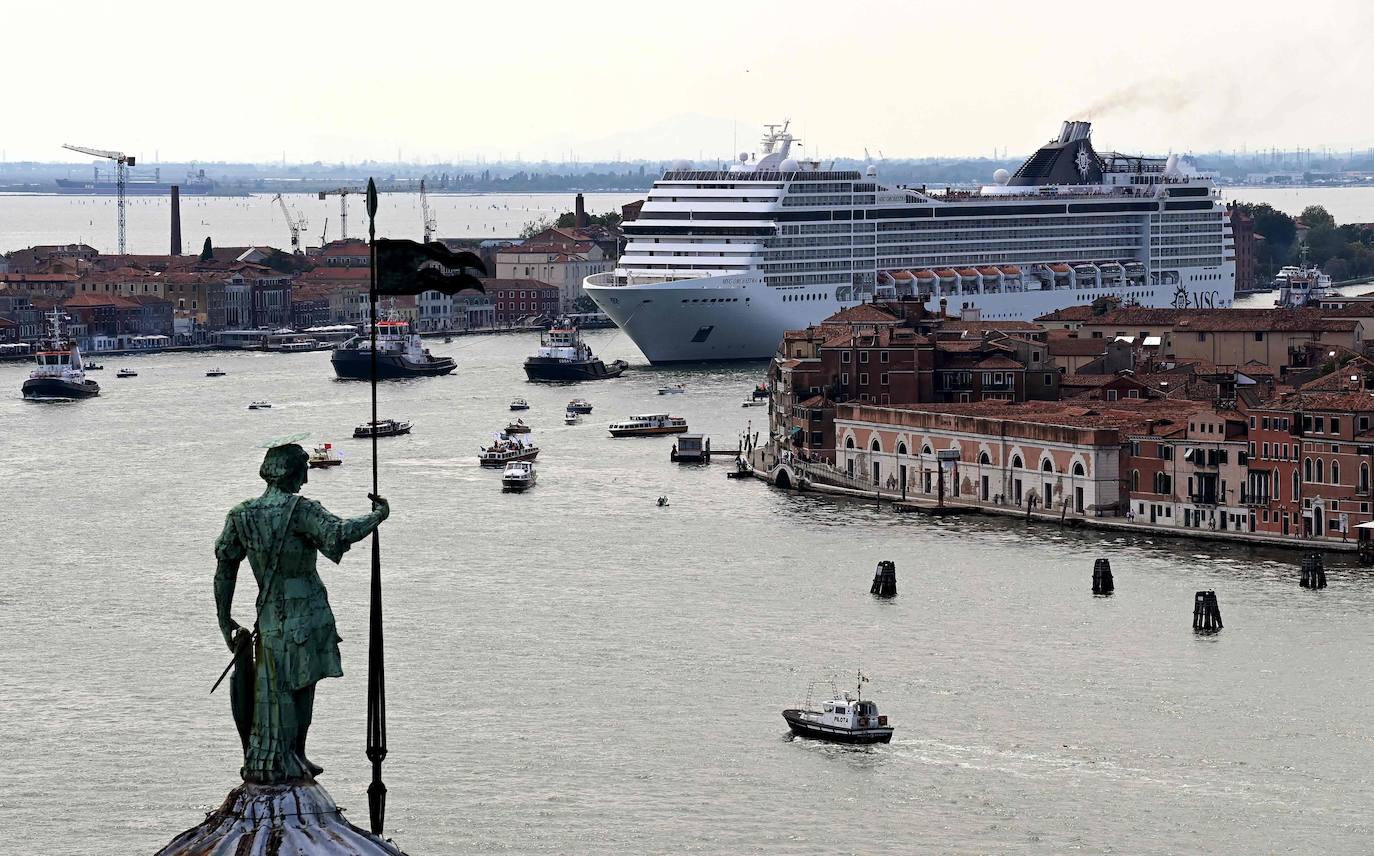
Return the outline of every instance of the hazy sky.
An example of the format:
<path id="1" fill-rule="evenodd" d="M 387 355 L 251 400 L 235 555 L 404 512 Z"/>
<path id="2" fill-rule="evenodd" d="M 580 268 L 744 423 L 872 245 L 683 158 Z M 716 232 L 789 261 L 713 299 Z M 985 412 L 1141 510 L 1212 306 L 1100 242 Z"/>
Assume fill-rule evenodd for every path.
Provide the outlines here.
<path id="1" fill-rule="evenodd" d="M 520 157 L 525 159 L 720 158 L 755 146 L 762 122 L 790 117 L 812 156 L 861 156 L 863 147 L 890 157 L 1027 152 L 1055 133 L 1062 118 L 1090 115 L 1098 147 L 1144 151 L 1373 146 L 1374 2 L 1359 0 L 1104 3 L 962 2 L 590 2 L 265 2 L 67 1 L 9 5 L 0 55 L 7 79 L 0 144 L 6 160 L 90 160 L 60 150 L 61 142 L 123 150 L 151 160 L 394 160 Z"/>

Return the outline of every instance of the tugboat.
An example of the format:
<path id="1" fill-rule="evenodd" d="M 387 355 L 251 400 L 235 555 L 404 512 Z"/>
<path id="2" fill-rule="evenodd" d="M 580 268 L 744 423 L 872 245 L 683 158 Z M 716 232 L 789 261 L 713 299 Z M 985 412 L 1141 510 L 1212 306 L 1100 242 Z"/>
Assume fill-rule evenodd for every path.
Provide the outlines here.
<path id="1" fill-rule="evenodd" d="M 506 464 L 502 474 L 502 484 L 504 490 L 515 491 L 522 491 L 531 487 L 536 483 L 537 475 L 533 461 L 514 461 Z"/>
<path id="2" fill-rule="evenodd" d="M 612 437 L 645 436 L 688 432 L 688 424 L 684 418 L 665 414 L 646 414 L 632 417 L 625 421 L 611 424 L 608 429 Z"/>
<path id="3" fill-rule="evenodd" d="M 579 329 L 571 324 L 564 322 L 555 325 L 543 334 L 537 355 L 528 357 L 523 365 L 529 381 L 556 382 L 570 382 L 614 378 L 620 376 L 628 367 L 628 363 L 622 360 L 615 360 L 608 366 L 593 354 L 590 348 L 582 341 Z"/>
<path id="4" fill-rule="evenodd" d="M 566 410 L 584 415 L 591 414 L 593 410 L 592 404 L 581 398 L 574 398 L 568 402 Z"/>
<path id="5" fill-rule="evenodd" d="M 126 368 L 121 368 L 116 372 L 116 377 L 121 378 L 138 377 L 138 372 L 134 370 Z"/>
<path id="6" fill-rule="evenodd" d="M 377 322 L 377 379 L 399 379 L 447 375 L 456 369 L 456 362 L 450 357 L 434 356 L 423 346 L 419 335 L 412 331 L 409 323 L 394 316 Z M 357 335 L 340 344 L 331 354 L 331 362 L 338 378 L 366 380 L 371 377 L 372 367 L 371 341 L 369 335 Z"/>
<path id="7" fill-rule="evenodd" d="M 98 396 L 100 389 L 95 381 L 86 379 L 79 348 L 73 343 L 67 341 L 62 329 L 62 315 L 56 308 L 49 314 L 50 336 L 45 348 L 36 354 L 37 366 L 23 383 L 21 388 L 23 398 L 38 401 L 76 400 Z"/>
<path id="8" fill-rule="evenodd" d="M 410 433 L 412 426 L 410 422 L 388 419 L 382 419 L 374 422 L 365 423 L 356 427 L 353 433 L 354 438 L 362 438 L 396 436 Z"/>
<path id="9" fill-rule="evenodd" d="M 510 402 L 509 409 L 512 411 L 522 411 L 529 410 L 530 406 L 525 398 L 515 398 Z"/>
<path id="10" fill-rule="evenodd" d="M 507 464 L 514 461 L 533 461 L 540 451 L 538 446 L 521 438 L 512 438 L 502 434 L 490 447 L 482 448 L 479 453 L 479 463 L 482 467 L 493 468 L 503 467 Z"/>
<path id="11" fill-rule="evenodd" d="M 505 434 L 527 434 L 531 432 L 531 427 L 523 422 L 523 419 L 519 419 L 508 424 L 505 429 Z"/>
<path id="12" fill-rule="evenodd" d="M 824 702 L 821 710 L 797 709 L 784 709 L 782 714 L 792 732 L 798 736 L 838 743 L 855 744 L 889 743 L 895 730 L 887 724 L 887 715 L 880 715 L 874 702 L 861 700 L 862 684 L 869 680 L 859 672 L 856 698 L 847 693 L 834 692 L 831 700 Z"/>
<path id="13" fill-rule="evenodd" d="M 1280 270 L 1274 281 L 1274 286 L 1279 289 L 1279 297 L 1274 301 L 1277 308 L 1299 308 L 1318 305 L 1322 299 L 1329 297 L 1334 293 L 1331 277 L 1323 272 L 1316 266 L 1307 264 L 1307 245 L 1301 246 L 1299 266 L 1286 266 Z"/>
<path id="14" fill-rule="evenodd" d="M 308 457 L 308 467 L 313 468 L 327 468 L 341 465 L 343 461 L 338 451 L 334 449 L 331 443 L 325 443 L 315 447 Z"/>

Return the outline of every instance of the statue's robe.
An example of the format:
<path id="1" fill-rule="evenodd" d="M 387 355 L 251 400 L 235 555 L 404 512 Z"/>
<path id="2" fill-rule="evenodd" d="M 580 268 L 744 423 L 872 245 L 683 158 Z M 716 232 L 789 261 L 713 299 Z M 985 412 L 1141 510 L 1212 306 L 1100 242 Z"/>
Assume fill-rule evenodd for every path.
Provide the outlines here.
<path id="1" fill-rule="evenodd" d="M 343 676 L 338 635 L 325 588 L 315 568 L 318 552 L 337 564 L 350 545 L 366 535 L 371 518 L 340 519 L 312 500 L 270 488 L 263 496 L 239 504 L 230 511 L 215 547 L 216 559 L 236 563 L 247 557 L 258 584 L 256 669 L 252 728 L 243 773 L 251 781 L 276 782 L 308 777 L 294 747 L 298 724 L 293 693 L 312 687 L 321 678 Z"/>

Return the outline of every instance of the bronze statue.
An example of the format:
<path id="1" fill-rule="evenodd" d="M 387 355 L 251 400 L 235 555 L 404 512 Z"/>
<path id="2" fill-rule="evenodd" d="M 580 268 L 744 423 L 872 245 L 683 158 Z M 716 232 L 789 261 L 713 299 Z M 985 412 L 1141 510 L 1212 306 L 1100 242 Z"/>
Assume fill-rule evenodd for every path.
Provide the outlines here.
<path id="1" fill-rule="evenodd" d="M 258 473 L 269 485 L 260 497 L 240 503 L 228 513 L 224 528 L 215 545 L 217 564 L 214 587 L 220 631 L 235 657 L 230 702 L 243 746 L 244 764 L 241 773 L 245 781 L 268 784 L 315 778 L 322 770 L 305 757 L 306 738 L 312 717 L 315 685 L 321 678 L 343 676 L 334 617 L 315 564 L 317 551 L 337 564 L 351 545 L 373 532 L 390 514 L 386 500 L 373 496 L 373 512 L 353 519 L 340 519 L 298 492 L 308 479 L 308 455 L 300 445 L 288 443 L 269 448 Z M 256 619 L 251 633 L 229 616 L 239 565 L 246 555 L 258 584 Z"/>

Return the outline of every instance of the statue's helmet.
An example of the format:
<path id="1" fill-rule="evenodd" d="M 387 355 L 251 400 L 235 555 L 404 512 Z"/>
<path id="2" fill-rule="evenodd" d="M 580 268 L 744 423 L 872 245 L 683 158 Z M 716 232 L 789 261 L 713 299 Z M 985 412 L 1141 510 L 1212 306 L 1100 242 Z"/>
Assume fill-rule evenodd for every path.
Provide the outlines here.
<path id="1" fill-rule="evenodd" d="M 265 455 L 259 471 L 260 477 L 269 484 L 278 485 L 306 471 L 309 458 L 308 454 L 298 443 L 287 443 L 269 448 Z"/>

